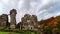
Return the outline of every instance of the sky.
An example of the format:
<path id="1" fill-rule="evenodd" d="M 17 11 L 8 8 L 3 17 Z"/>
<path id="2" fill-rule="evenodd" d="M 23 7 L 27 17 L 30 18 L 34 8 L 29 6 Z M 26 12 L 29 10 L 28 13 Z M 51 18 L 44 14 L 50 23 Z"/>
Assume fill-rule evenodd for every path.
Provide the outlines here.
<path id="1" fill-rule="evenodd" d="M 10 22 L 10 15 L 9 15 L 10 13 L 11 8 L 12 9 L 16 9 L 17 10 L 17 14 L 16 17 L 17 23 L 21 21 L 21 19 L 25 14 L 36 15 L 39 21 L 40 20 L 50 18 L 50 17 L 60 15 L 60 0 L 0 0 L 0 15 L 3 14 L 8 14 L 9 16 L 9 20 Z"/>

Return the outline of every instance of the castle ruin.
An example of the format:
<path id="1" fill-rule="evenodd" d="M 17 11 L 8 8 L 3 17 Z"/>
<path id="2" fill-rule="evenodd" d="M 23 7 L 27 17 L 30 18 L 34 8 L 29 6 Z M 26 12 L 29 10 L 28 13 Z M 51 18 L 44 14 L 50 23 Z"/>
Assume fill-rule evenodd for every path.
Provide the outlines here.
<path id="1" fill-rule="evenodd" d="M 8 16 L 9 15 L 5 14 L 0 15 L 0 27 L 3 28 L 9 27 L 11 29 L 19 28 L 23 30 L 38 30 L 38 25 L 37 16 L 35 15 L 25 14 L 24 17 L 21 18 L 21 23 L 20 21 L 17 25 L 16 22 L 16 17 L 17 11 L 15 9 L 11 9 L 13 10 L 10 10 L 10 15 L 9 13 L 10 17 L 10 22 L 8 22 Z"/>

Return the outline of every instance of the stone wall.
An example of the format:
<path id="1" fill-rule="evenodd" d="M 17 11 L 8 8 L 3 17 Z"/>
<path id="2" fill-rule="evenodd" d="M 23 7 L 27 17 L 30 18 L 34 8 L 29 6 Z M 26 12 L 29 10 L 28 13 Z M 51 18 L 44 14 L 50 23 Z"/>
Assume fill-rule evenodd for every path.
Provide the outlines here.
<path id="1" fill-rule="evenodd" d="M 34 15 L 25 14 L 23 18 L 22 16 L 21 23 L 23 25 L 19 25 L 22 26 L 20 28 L 24 30 L 37 30 L 37 17 L 38 16 Z"/>
<path id="2" fill-rule="evenodd" d="M 9 15 L 4 14 L 0 15 L 0 27 L 3 28 L 7 27 L 8 25 L 8 16 Z"/>

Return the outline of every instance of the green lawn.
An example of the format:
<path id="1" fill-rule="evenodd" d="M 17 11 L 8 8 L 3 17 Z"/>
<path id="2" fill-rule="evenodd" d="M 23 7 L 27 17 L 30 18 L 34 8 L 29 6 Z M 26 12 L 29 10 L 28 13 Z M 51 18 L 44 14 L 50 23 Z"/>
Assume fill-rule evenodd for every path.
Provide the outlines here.
<path id="1" fill-rule="evenodd" d="M 12 32 L 9 31 L 11 30 L 2 30 L 1 32 L 0 30 L 0 34 L 39 34 L 37 32 L 28 30 L 12 30 Z"/>
<path id="2" fill-rule="evenodd" d="M 22 32 L 18 33 L 12 32 L 4 32 L 0 31 L 0 34 L 36 34 L 33 32 Z"/>
<path id="3" fill-rule="evenodd" d="M 8 34 L 8 32 L 0 32 L 0 34 Z"/>
<path id="4" fill-rule="evenodd" d="M 0 32 L 0 34 L 17 34 L 19 33 L 8 32 Z"/>

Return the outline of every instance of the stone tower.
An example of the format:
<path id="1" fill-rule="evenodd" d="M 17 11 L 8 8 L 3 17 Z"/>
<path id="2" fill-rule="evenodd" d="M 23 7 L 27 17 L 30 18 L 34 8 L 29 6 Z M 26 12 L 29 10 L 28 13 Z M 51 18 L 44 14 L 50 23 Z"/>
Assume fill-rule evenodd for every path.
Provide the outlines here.
<path id="1" fill-rule="evenodd" d="M 38 27 L 37 24 L 37 16 L 35 15 L 25 14 L 23 18 L 22 16 L 21 23 L 19 23 L 23 25 L 20 25 L 20 28 L 23 30 L 38 30 L 37 27 Z"/>
<path id="2" fill-rule="evenodd" d="M 10 12 L 10 18 L 11 16 L 10 21 L 10 28 L 13 29 L 15 28 L 16 24 L 16 15 L 17 13 L 15 9 L 12 9 Z"/>
<path id="3" fill-rule="evenodd" d="M 8 15 L 7 14 L 3 14 L 1 15 L 0 16 L 0 28 L 4 28 L 8 27 Z"/>

